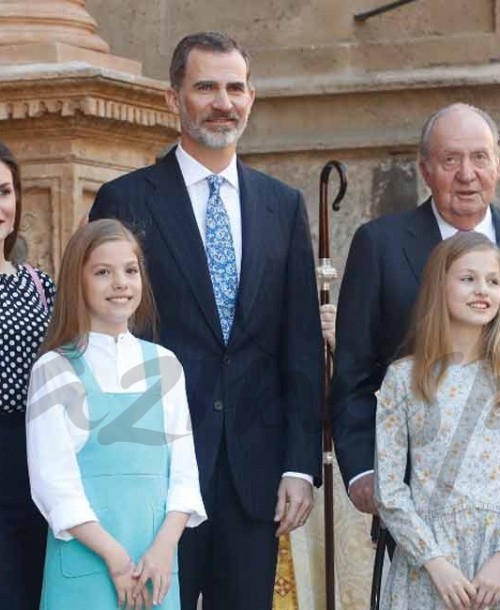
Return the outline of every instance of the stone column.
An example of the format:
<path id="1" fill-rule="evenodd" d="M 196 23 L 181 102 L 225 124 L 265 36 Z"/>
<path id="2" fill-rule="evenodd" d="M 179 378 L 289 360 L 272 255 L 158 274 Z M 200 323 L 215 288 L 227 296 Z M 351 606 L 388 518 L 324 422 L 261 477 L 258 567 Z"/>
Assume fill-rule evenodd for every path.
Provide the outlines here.
<path id="1" fill-rule="evenodd" d="M 175 140 L 178 130 L 177 119 L 166 110 L 163 95 L 166 83 L 143 77 L 141 63 L 109 54 L 109 45 L 96 33 L 97 25 L 85 8 L 85 0 L 0 0 L 0 109 L 1 137 L 12 149 L 21 164 L 23 177 L 23 213 L 22 230 L 29 244 L 29 260 L 52 273 L 57 272 L 65 243 L 92 203 L 97 190 L 102 183 L 120 174 L 153 162 L 157 153 Z"/>
<path id="2" fill-rule="evenodd" d="M 34 44 L 47 49 L 65 45 L 70 50 L 81 48 L 99 53 L 109 53 L 109 45 L 96 34 L 97 24 L 85 9 L 85 0 L 3 0 L 1 4 L 0 23 L 0 46 L 8 49 L 2 49 L 2 53 L 7 52 L 18 62 Z M 37 57 L 41 62 L 49 56 Z"/>

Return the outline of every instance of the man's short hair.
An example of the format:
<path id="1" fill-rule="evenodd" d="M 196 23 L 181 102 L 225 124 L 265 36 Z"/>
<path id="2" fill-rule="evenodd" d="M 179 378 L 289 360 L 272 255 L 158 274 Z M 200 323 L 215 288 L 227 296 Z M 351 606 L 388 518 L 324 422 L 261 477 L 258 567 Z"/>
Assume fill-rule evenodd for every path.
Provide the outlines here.
<path id="1" fill-rule="evenodd" d="M 436 121 L 443 116 L 453 111 L 467 109 L 476 113 L 486 122 L 490 129 L 494 140 L 495 153 L 499 156 L 499 133 L 497 125 L 491 116 L 483 110 L 472 105 L 464 103 L 454 103 L 439 109 L 431 115 L 424 125 L 422 129 L 419 147 L 419 154 L 421 159 L 429 159 L 429 143 Z"/>
<path id="2" fill-rule="evenodd" d="M 185 36 L 177 45 L 172 56 L 169 73 L 171 88 L 179 89 L 182 84 L 184 77 L 189 54 L 194 49 L 198 49 L 204 51 L 219 53 L 228 53 L 234 50 L 240 53 L 245 61 L 247 68 L 247 81 L 250 77 L 250 57 L 247 51 L 233 39 L 225 33 L 217 32 L 200 32 Z"/>

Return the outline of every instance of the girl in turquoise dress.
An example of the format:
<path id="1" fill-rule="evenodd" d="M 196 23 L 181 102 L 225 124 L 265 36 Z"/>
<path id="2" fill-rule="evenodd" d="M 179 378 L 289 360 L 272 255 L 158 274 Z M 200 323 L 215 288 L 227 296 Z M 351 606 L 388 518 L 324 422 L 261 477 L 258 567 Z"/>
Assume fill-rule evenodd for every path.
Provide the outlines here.
<path id="1" fill-rule="evenodd" d="M 410 335 L 411 356 L 393 363 L 388 370 L 380 391 L 377 408 L 376 495 L 380 516 L 396 541 L 397 545 L 380 605 L 382 610 L 500 609 L 500 251 L 485 235 L 470 232 L 458 234 L 440 243 L 433 252 L 424 270 Z M 409 455 L 409 482 L 405 474 Z"/>
<path id="2" fill-rule="evenodd" d="M 140 610 L 153 606 L 166 610 L 180 610 L 176 547 L 185 526 L 196 526 L 206 518 L 200 490 L 182 367 L 173 354 L 160 346 L 136 338 L 129 330 L 150 334 L 154 326 L 154 306 L 137 239 L 117 220 L 99 220 L 80 228 L 70 240 L 63 258 L 53 318 L 31 377 L 27 415 L 27 442 L 31 489 L 34 501 L 50 525 L 40 610 L 110 610 L 117 607 Z"/>

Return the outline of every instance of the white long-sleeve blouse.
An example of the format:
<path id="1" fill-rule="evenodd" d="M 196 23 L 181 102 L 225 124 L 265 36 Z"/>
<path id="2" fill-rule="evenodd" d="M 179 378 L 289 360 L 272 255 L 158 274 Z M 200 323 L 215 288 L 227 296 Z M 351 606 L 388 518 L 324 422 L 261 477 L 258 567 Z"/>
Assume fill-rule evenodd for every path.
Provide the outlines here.
<path id="1" fill-rule="evenodd" d="M 89 410 L 84 388 L 69 361 L 58 353 L 53 351 L 43 355 L 35 364 L 31 375 L 27 406 L 27 448 L 31 490 L 34 502 L 47 520 L 56 537 L 65 540 L 72 539 L 67 530 L 83 523 L 98 520 L 85 494 L 77 459 L 77 455 L 89 438 Z M 201 494 L 183 371 L 181 365 L 173 353 L 160 346 L 156 346 L 162 381 L 162 401 L 164 416 L 168 426 L 165 442 L 169 444 L 170 458 L 169 489 L 167 493 L 166 510 L 189 513 L 188 527 L 197 526 L 207 518 Z M 140 393 L 147 389 L 141 344 L 129 331 L 115 338 L 106 334 L 90 332 L 88 339 L 88 345 L 83 355 L 99 386 L 104 392 L 123 393 Z"/>

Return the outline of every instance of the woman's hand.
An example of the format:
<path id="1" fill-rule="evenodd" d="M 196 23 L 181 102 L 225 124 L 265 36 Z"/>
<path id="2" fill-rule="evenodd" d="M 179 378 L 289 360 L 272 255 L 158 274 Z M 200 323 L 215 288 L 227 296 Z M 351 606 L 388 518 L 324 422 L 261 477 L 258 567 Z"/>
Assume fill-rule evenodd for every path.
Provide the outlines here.
<path id="1" fill-rule="evenodd" d="M 138 563 L 136 568 L 133 572 L 133 576 L 135 580 L 135 587 L 133 595 L 138 595 L 142 590 L 146 590 L 148 579 L 152 584 L 152 605 L 158 605 L 162 603 L 169 589 L 171 581 L 171 573 L 175 547 L 167 547 L 154 542 Z"/>
<path id="2" fill-rule="evenodd" d="M 500 602 L 500 553 L 496 553 L 484 563 L 474 578 L 472 584 L 476 586 L 477 590 L 474 607 L 475 610 L 482 610 L 489 607 L 496 607 Z"/>
<path id="3" fill-rule="evenodd" d="M 477 590 L 476 586 L 471 583 L 459 570 L 443 557 L 437 557 L 426 562 L 424 566 L 446 607 L 451 610 L 464 610 L 473 608 Z"/>

